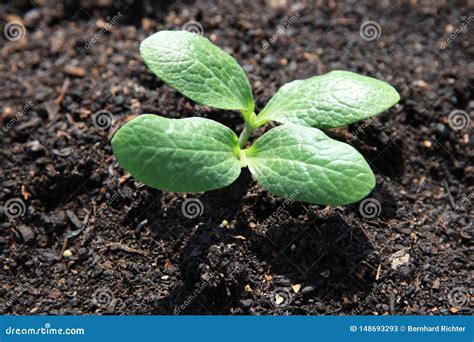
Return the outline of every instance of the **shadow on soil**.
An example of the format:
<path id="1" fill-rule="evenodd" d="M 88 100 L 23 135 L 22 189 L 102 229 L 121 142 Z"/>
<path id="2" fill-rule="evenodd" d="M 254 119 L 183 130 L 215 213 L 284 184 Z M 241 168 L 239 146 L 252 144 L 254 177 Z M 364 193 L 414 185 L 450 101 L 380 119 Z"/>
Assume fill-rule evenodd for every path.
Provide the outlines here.
<path id="1" fill-rule="evenodd" d="M 293 300 L 341 300 L 341 296 L 349 296 L 354 292 L 368 291 L 371 287 L 378 258 L 362 229 L 346 221 L 336 211 L 322 217 L 304 215 L 306 208 L 300 204 L 287 204 L 292 217 L 298 217 L 298 211 L 306 219 L 299 221 L 284 219 L 279 222 L 273 222 L 257 219 L 258 224 L 253 229 L 249 228 L 242 205 L 246 201 L 245 197 L 251 178 L 245 172 L 234 184 L 218 191 L 210 192 L 198 197 L 207 206 L 211 204 L 210 208 L 218 208 L 222 212 L 207 213 L 195 220 L 189 220 L 182 224 L 174 224 L 173 234 L 166 233 L 165 238 L 176 239 L 183 234 L 188 234 L 184 244 L 179 248 L 180 262 L 178 266 L 184 282 L 170 290 L 169 295 L 155 303 L 156 314 L 189 314 L 198 313 L 219 314 L 226 313 L 229 308 L 244 307 L 239 313 L 244 313 L 246 304 L 244 298 L 249 298 L 249 294 L 245 292 L 245 284 L 250 283 L 248 277 L 259 277 L 264 281 L 264 274 L 272 274 L 272 279 L 268 288 L 268 301 L 256 303 L 260 306 L 272 309 L 272 291 L 276 288 L 287 288 L 291 291 L 291 285 L 303 283 L 302 292 L 294 295 Z M 230 217 L 239 215 L 235 229 L 227 229 L 217 226 L 222 217 Z M 266 208 L 262 216 L 269 217 L 274 210 L 285 205 L 282 200 L 277 200 L 270 208 Z M 246 267 L 249 263 L 256 264 L 263 274 L 247 274 Z M 179 220 L 182 216 L 179 206 L 168 210 L 169 217 Z M 164 233 L 164 229 L 157 224 L 153 230 L 157 237 Z M 158 222 L 153 213 L 149 213 L 150 222 Z M 226 279 L 217 277 L 220 273 L 229 275 Z M 235 236 L 240 236 L 242 240 L 236 240 Z"/>

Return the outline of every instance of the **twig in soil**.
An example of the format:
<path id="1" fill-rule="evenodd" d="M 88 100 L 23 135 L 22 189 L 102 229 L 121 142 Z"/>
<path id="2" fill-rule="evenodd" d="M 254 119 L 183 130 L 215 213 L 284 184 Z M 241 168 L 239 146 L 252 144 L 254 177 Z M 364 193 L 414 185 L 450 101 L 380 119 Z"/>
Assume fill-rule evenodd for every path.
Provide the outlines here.
<path id="1" fill-rule="evenodd" d="M 446 180 L 444 180 L 444 184 L 448 195 L 450 205 L 453 211 L 454 210 L 456 206 L 453 198 L 449 188 L 449 185 Z"/>
<path id="2" fill-rule="evenodd" d="M 71 126 L 76 127 L 74 128 L 78 128 L 78 125 L 77 124 L 69 113 L 65 113 L 67 114 L 65 115 L 67 120 Z"/>
<path id="3" fill-rule="evenodd" d="M 69 88 L 71 83 L 69 78 L 66 78 L 64 81 L 59 94 L 57 98 L 55 99 L 54 104 L 58 107 L 59 107 L 64 99 L 67 92 Z"/>
<path id="4" fill-rule="evenodd" d="M 58 259 L 61 261 L 63 258 L 64 251 L 66 250 L 67 246 L 68 238 L 66 238 L 68 237 L 64 238 L 63 243 Z"/>
<path id="5" fill-rule="evenodd" d="M 375 247 L 374 240 L 367 232 L 364 227 L 360 226 L 360 229 L 372 247 Z M 351 231 L 352 233 L 352 230 Z"/>
<path id="6" fill-rule="evenodd" d="M 381 266 L 382 266 L 380 263 L 377 269 L 375 280 L 378 281 L 380 277 L 381 273 Z"/>
<path id="7" fill-rule="evenodd" d="M 138 249 L 136 249 L 120 243 L 111 243 L 107 245 L 108 248 L 117 249 L 119 249 L 129 253 L 133 253 L 140 254 L 146 256 L 148 256 L 148 254 L 146 251 Z"/>
<path id="8" fill-rule="evenodd" d="M 56 122 L 59 117 L 58 115 L 59 111 L 59 107 L 53 102 L 55 101 L 49 101 L 45 103 L 46 110 L 48 114 L 48 118 L 49 122 L 46 125 L 46 129 L 50 129 Z M 69 137 L 66 133 L 65 136 Z"/>

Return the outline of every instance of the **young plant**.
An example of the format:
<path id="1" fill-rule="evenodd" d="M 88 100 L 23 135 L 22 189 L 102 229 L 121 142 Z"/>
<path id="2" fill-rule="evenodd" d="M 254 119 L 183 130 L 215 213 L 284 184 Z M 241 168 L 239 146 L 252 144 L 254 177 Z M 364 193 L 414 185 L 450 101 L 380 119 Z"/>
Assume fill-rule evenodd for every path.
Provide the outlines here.
<path id="1" fill-rule="evenodd" d="M 160 31 L 145 39 L 140 46 L 141 56 L 150 70 L 163 81 L 195 102 L 211 107 L 241 112 L 245 126 L 239 137 L 229 128 L 215 121 L 203 118 L 172 119 L 150 114 L 140 115 L 118 130 L 112 140 L 113 151 L 120 164 L 133 176 L 148 186 L 166 191 L 185 192 L 209 191 L 229 185 L 238 177 L 243 167 L 247 167 L 259 183 L 271 193 L 305 202 L 332 205 L 346 205 L 361 200 L 375 187 L 375 178 L 365 159 L 352 146 L 330 138 L 320 130 L 343 126 L 374 116 L 399 102 L 399 95 L 393 87 L 379 80 L 345 71 L 333 71 L 321 76 L 291 82 L 280 88 L 260 113 L 256 115 L 251 87 L 245 73 L 233 58 L 207 39 L 185 31 Z M 270 121 L 283 124 L 266 132 L 249 147 L 244 147 L 255 129 Z"/>

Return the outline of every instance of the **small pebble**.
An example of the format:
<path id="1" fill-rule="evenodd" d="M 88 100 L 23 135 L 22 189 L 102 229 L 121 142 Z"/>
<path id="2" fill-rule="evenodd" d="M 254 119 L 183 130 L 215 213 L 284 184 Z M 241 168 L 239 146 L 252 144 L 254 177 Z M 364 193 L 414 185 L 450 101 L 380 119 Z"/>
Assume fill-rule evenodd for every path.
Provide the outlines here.
<path id="1" fill-rule="evenodd" d="M 449 130 L 447 126 L 441 123 L 437 123 L 435 126 L 436 132 L 444 138 L 449 137 Z"/>
<path id="2" fill-rule="evenodd" d="M 66 249 L 63 253 L 63 257 L 67 259 L 73 256 L 73 254 L 71 250 L 70 249 Z"/>
<path id="3" fill-rule="evenodd" d="M 239 302 L 240 306 L 246 308 L 250 307 L 252 304 L 252 300 L 250 299 L 241 299 Z"/>
<path id="4" fill-rule="evenodd" d="M 69 220 L 74 226 L 77 230 L 82 229 L 83 225 L 81 221 L 78 218 L 72 211 L 68 210 L 66 210 L 66 215 Z"/>
<path id="5" fill-rule="evenodd" d="M 315 288 L 314 286 L 308 285 L 309 286 L 305 286 L 301 291 L 302 294 L 304 294 L 312 292 L 316 289 Z"/>
<path id="6" fill-rule="evenodd" d="M 32 27 L 36 26 L 40 22 L 42 15 L 39 9 L 32 9 L 25 14 L 23 18 L 24 22 L 27 27 Z"/>

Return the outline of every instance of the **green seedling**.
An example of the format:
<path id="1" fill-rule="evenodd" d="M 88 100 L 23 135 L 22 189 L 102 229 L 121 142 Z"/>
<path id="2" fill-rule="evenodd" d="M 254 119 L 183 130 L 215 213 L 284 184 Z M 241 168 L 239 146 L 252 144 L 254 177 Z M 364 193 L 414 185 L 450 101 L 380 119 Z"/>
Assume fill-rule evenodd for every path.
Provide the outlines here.
<path id="1" fill-rule="evenodd" d="M 145 39 L 140 46 L 141 56 L 150 70 L 164 82 L 197 103 L 220 109 L 241 111 L 245 126 L 239 137 L 229 128 L 213 120 L 198 117 L 179 119 L 171 119 L 151 114 L 140 115 L 118 130 L 111 141 L 114 154 L 126 171 L 148 186 L 166 191 L 185 192 L 198 192 L 222 188 L 232 183 L 239 175 L 242 168 L 247 167 L 258 182 L 271 193 L 304 202 L 331 205 L 344 205 L 359 201 L 372 191 L 375 185 L 375 178 L 371 169 L 361 154 L 348 144 L 332 139 L 320 130 L 344 126 L 376 115 L 399 102 L 399 95 L 393 87 L 379 80 L 345 71 L 333 71 L 321 76 L 291 82 L 280 88 L 260 113 L 256 115 L 251 87 L 243 70 L 231 56 L 199 35 L 184 31 L 160 31 Z M 272 120 L 282 124 L 269 130 L 248 147 L 248 140 L 255 129 Z"/>

